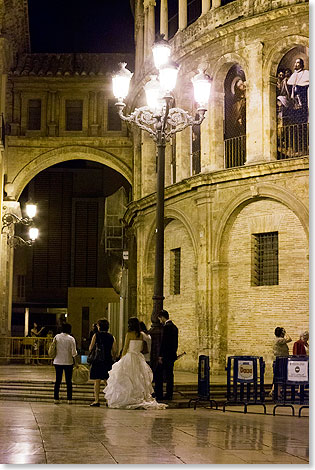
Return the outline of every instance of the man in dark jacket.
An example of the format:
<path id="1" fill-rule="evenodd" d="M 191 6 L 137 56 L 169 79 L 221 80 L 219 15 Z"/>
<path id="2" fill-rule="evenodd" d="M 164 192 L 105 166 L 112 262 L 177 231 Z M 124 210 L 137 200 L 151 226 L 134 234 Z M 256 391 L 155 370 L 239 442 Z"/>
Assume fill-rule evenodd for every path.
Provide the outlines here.
<path id="1" fill-rule="evenodd" d="M 173 395 L 174 377 L 173 370 L 175 361 L 177 357 L 178 339 L 178 329 L 174 323 L 169 318 L 169 313 L 165 310 L 162 309 L 158 317 L 163 326 L 163 330 L 157 367 L 155 375 L 155 394 L 157 400 L 172 400 Z M 166 387 L 166 395 L 163 397 L 163 381 L 165 375 Z"/>

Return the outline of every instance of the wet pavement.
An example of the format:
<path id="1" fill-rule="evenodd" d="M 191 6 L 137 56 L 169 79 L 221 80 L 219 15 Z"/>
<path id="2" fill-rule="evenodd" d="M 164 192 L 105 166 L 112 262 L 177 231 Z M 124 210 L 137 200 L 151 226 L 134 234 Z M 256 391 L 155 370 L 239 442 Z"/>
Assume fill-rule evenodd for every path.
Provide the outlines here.
<path id="1" fill-rule="evenodd" d="M 308 464 L 308 417 L 276 416 L 250 413 L 245 414 L 233 411 L 224 413 L 220 410 L 212 410 L 204 408 L 191 409 L 141 410 L 111 410 L 103 406 L 99 408 L 92 408 L 82 405 L 70 405 L 63 403 L 56 405 L 52 403 L 0 401 L 0 464 L 211 464 Z"/>

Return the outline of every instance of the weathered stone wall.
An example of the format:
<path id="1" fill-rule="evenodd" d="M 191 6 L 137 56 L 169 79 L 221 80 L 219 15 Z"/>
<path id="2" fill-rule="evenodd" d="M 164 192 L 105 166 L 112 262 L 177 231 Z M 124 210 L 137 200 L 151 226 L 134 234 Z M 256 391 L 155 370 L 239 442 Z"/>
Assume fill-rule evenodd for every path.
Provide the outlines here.
<path id="1" fill-rule="evenodd" d="M 230 232 L 226 248 L 229 267 L 227 282 L 228 308 L 227 331 L 228 344 L 227 355 L 262 355 L 267 362 L 271 373 L 272 351 L 272 344 L 274 336 L 274 329 L 278 326 L 283 326 L 295 341 L 302 330 L 308 329 L 308 262 L 307 239 L 305 232 L 297 216 L 284 205 L 268 199 L 264 199 L 247 205 L 238 215 Z M 251 234 L 265 232 L 278 232 L 279 248 L 279 285 L 269 286 L 251 286 Z M 293 342 L 288 346 L 292 355 Z"/>

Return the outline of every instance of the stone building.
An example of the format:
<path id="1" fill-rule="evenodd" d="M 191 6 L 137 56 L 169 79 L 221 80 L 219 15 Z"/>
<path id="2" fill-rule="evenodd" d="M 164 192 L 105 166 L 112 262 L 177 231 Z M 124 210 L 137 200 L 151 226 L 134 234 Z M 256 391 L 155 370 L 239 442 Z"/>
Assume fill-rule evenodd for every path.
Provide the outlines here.
<path id="1" fill-rule="evenodd" d="M 302 117 L 292 104 L 289 120 L 281 113 L 277 77 L 288 67 L 293 72 L 296 59 L 303 58 L 304 68 L 308 70 L 308 2 L 296 0 L 264 1 L 234 1 L 206 0 L 191 2 L 180 0 L 177 11 L 173 1 L 135 1 L 136 66 L 129 101 L 130 109 L 143 104 L 141 89 L 154 69 L 151 52 L 156 23 L 172 45 L 172 57 L 180 66 L 178 82 L 175 91 L 176 104 L 192 114 L 196 112 L 190 80 L 202 62 L 213 81 L 208 112 L 199 134 L 194 130 L 187 129 L 177 134 L 167 151 L 165 209 L 165 252 L 164 305 L 178 326 L 180 333 L 180 350 L 188 354 L 178 362 L 177 368 L 196 369 L 198 353 L 209 354 L 213 371 L 224 371 L 226 355 L 262 355 L 270 367 L 273 335 L 276 326 L 283 325 L 293 338 L 297 338 L 300 330 L 308 327 L 308 118 Z M 146 134 L 134 129 L 134 201 L 129 205 L 126 218 L 135 229 L 138 253 L 137 272 L 138 313 L 148 320 L 151 312 L 154 269 L 155 145 Z M 172 8 L 172 18 L 167 7 Z"/>
<path id="2" fill-rule="evenodd" d="M 307 85 L 300 108 L 290 100 L 290 114 L 284 106 L 284 81 L 279 82 L 279 74 L 287 69 L 293 71 L 296 59 L 302 58 L 308 70 L 308 2 L 301 0 L 211 0 L 178 1 L 164 0 L 134 0 L 132 4 L 135 20 L 135 71 L 128 100 L 128 111 L 144 104 L 143 86 L 154 71 L 151 50 L 157 29 L 168 38 L 172 47 L 172 58 L 181 65 L 175 96 L 176 105 L 194 114 L 196 110 L 190 81 L 200 64 L 205 64 L 212 79 L 212 89 L 206 118 L 200 128 L 186 129 L 173 139 L 166 152 L 164 305 L 180 329 L 179 351 L 187 354 L 175 366 L 184 370 L 196 370 L 198 354 L 209 354 L 213 373 L 223 372 L 227 355 L 262 355 L 270 364 L 273 333 L 276 326 L 284 326 L 294 339 L 308 325 L 308 178 L 309 170 Z M 3 59 L 1 111 L 5 112 L 7 135 L 1 154 L 1 181 L 4 204 L 14 206 L 20 199 L 24 189 L 43 170 L 65 161 L 81 159 L 105 165 L 122 175 L 132 186 L 132 198 L 124 217 L 129 235 L 129 295 L 132 299 L 128 315 L 136 313 L 150 325 L 153 295 L 156 162 L 155 144 L 148 135 L 133 127 L 127 128 L 114 118 L 110 76 L 118 61 L 125 60 L 129 66 L 133 58 L 110 54 L 30 54 L 28 45 L 27 12 L 24 2 L 16 0 L 14 21 L 8 22 L 15 33 L 5 40 L 7 53 Z M 1 242 L 1 335 L 9 334 L 13 283 L 12 254 L 3 235 Z"/>

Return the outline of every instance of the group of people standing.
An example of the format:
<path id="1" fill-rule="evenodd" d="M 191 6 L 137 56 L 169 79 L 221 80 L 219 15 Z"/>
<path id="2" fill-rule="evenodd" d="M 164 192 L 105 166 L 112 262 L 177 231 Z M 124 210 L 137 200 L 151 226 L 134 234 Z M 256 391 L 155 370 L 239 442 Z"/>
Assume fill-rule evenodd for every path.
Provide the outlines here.
<path id="1" fill-rule="evenodd" d="M 164 409 L 167 405 L 161 401 L 172 400 L 173 395 L 174 377 L 173 370 L 175 361 L 177 357 L 178 337 L 178 329 L 170 319 L 167 311 L 162 310 L 158 316 L 163 328 L 158 362 L 153 374 L 150 363 L 151 338 L 147 331 L 145 324 L 134 317 L 128 319 L 128 331 L 126 335 L 124 344 L 119 360 L 116 340 L 109 331 L 109 322 L 105 319 L 98 320 L 91 335 L 90 352 L 97 348 L 101 353 L 96 360 L 92 361 L 90 371 L 90 379 L 94 381 L 94 400 L 89 406 L 100 407 L 100 385 L 103 380 L 105 384 L 104 395 L 109 408 L 141 409 Z M 72 327 L 68 324 L 63 324 L 61 333 L 55 336 L 56 346 L 56 356 L 53 362 L 56 372 L 56 378 L 54 390 L 54 403 L 59 404 L 59 392 L 62 375 L 64 369 L 67 387 L 67 400 L 71 405 L 72 397 L 72 371 L 77 353 L 74 338 L 70 335 Z M 166 384 L 166 395 L 163 395 L 163 384 L 165 378 Z M 155 386 L 153 390 L 153 378 Z"/>

